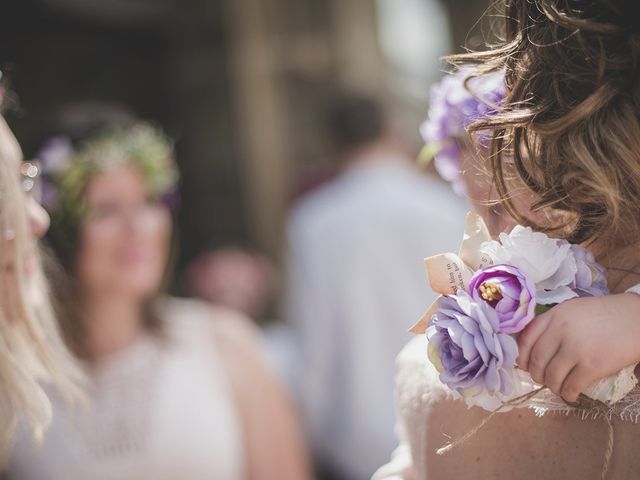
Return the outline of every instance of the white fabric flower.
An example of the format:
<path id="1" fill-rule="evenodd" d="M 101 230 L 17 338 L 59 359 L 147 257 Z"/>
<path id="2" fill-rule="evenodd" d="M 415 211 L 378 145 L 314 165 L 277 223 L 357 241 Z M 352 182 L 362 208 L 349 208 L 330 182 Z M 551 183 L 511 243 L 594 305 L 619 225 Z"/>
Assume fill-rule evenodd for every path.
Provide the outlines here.
<path id="1" fill-rule="evenodd" d="M 575 278 L 577 271 L 577 265 L 569 243 L 550 238 L 545 234 L 533 231 L 530 227 L 516 226 L 510 234 L 500 233 L 500 243 L 494 241 L 484 242 L 481 246 L 481 251 L 491 257 L 495 264 L 506 264 L 514 266 L 524 273 L 536 286 L 536 299 L 538 304 L 555 304 L 578 296 L 570 287 Z"/>

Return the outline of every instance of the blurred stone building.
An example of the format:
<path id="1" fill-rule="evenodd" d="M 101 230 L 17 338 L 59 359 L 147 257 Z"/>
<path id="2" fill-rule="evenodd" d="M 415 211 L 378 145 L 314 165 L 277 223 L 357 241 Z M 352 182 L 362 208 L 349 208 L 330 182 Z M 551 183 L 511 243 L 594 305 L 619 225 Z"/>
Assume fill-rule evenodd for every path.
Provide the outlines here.
<path id="1" fill-rule="evenodd" d="M 94 100 L 124 105 L 139 115 L 157 121 L 176 139 L 179 163 L 183 178 L 183 202 L 178 221 L 184 263 L 203 249 L 231 243 L 253 247 L 277 258 L 280 248 L 281 224 L 299 173 L 322 166 L 326 161 L 318 117 L 325 100 L 337 89 L 347 87 L 378 95 L 390 107 L 397 131 L 417 148 L 417 125 L 425 112 L 429 84 L 441 74 L 438 56 L 466 44 L 475 48 L 482 42 L 482 29 L 474 24 L 487 5 L 485 0 L 25 0 L 0 0 L 0 62 L 19 98 L 7 115 L 28 156 L 34 154 L 45 133 L 48 114 L 66 103 Z"/>

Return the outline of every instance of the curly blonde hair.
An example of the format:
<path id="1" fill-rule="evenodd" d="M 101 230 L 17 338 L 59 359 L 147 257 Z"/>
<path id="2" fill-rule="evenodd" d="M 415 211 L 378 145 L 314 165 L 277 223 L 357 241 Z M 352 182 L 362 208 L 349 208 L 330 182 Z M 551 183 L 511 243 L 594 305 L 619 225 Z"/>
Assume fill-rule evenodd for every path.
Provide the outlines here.
<path id="1" fill-rule="evenodd" d="M 640 31 L 634 23 L 638 17 L 638 4 L 632 0 L 507 0 L 504 13 L 504 29 L 502 42 L 489 50 L 449 57 L 455 63 L 477 63 L 476 76 L 504 69 L 507 89 L 506 99 L 498 114 L 475 122 L 471 130 L 492 129 L 494 133 L 490 166 L 498 192 L 508 211 L 517 221 L 543 231 L 554 233 L 576 243 L 597 241 L 621 247 L 638 241 L 640 232 Z M 529 212 L 514 203 L 516 185 L 523 185 L 535 196 L 535 200 Z M 546 214 L 544 223 L 532 218 L 537 213 Z"/>

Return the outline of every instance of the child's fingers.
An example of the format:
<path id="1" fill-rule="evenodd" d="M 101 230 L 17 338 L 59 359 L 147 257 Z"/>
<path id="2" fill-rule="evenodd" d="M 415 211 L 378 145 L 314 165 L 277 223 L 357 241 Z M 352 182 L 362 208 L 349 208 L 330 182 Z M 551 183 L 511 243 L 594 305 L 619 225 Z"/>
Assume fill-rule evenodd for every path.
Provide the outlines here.
<path id="1" fill-rule="evenodd" d="M 548 364 L 544 373 L 544 380 L 543 384 L 549 388 L 555 394 L 560 395 L 564 381 L 575 366 L 575 361 L 572 361 L 571 358 L 565 355 L 561 347 Z"/>
<path id="2" fill-rule="evenodd" d="M 580 394 L 588 387 L 592 380 L 589 374 L 590 370 L 580 366 L 581 365 L 576 365 L 571 371 L 563 383 L 561 390 L 561 395 L 564 400 L 571 403 L 576 402 Z"/>
<path id="3" fill-rule="evenodd" d="M 545 372 L 553 358 L 557 355 L 560 350 L 561 342 L 561 337 L 554 333 L 552 329 L 546 328 L 538 338 L 531 350 L 528 362 L 528 370 L 532 378 L 537 384 L 545 384 Z"/>
<path id="4" fill-rule="evenodd" d="M 544 332 L 549 324 L 550 323 L 552 310 L 534 318 L 531 322 L 520 334 L 518 341 L 519 355 L 517 361 L 519 367 L 527 371 L 529 370 L 529 362 L 531 351 L 539 338 Z"/>

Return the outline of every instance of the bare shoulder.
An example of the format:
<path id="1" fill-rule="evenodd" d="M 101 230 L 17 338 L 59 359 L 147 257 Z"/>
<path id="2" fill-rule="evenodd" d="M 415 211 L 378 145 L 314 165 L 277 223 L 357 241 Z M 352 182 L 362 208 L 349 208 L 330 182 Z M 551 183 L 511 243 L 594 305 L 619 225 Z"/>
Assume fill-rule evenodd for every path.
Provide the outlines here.
<path id="1" fill-rule="evenodd" d="M 266 348 L 260 327 L 251 319 L 241 313 L 221 307 L 209 306 L 209 313 L 211 321 L 211 327 L 220 359 L 224 367 L 230 375 L 231 380 L 236 386 L 243 385 L 252 390 L 254 385 L 260 381 L 269 382 L 274 381 L 274 375 L 270 365 Z"/>
<path id="2" fill-rule="evenodd" d="M 165 299 L 161 307 L 164 314 L 169 320 L 168 325 L 171 335 L 177 338 L 187 335 L 208 335 L 216 341 L 218 351 L 225 358 L 239 356 L 261 358 L 264 353 L 264 349 L 260 329 L 252 320 L 241 313 L 227 308 L 212 305 L 202 300 L 170 297 Z"/>
<path id="3" fill-rule="evenodd" d="M 209 312 L 213 330 L 216 337 L 222 345 L 243 348 L 263 349 L 263 343 L 260 330 L 253 320 L 241 313 L 221 307 L 213 306 L 209 306 Z"/>

